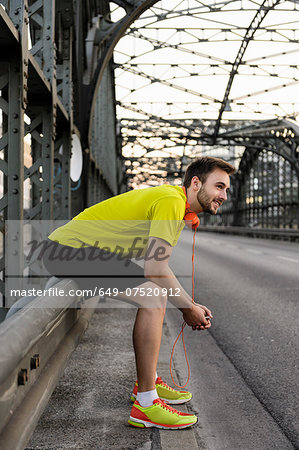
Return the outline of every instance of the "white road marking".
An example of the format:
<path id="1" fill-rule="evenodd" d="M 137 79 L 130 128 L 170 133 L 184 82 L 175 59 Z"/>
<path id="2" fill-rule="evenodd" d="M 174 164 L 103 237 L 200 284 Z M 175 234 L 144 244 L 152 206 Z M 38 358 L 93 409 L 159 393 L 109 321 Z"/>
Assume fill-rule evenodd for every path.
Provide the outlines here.
<path id="1" fill-rule="evenodd" d="M 258 254 L 262 254 L 262 251 L 257 250 L 248 248 L 246 248 L 247 251 L 251 253 Z"/>
<path id="2" fill-rule="evenodd" d="M 299 263 L 299 260 L 297 259 L 287 257 L 283 256 L 277 256 L 277 258 L 293 262 L 298 263 Z"/>

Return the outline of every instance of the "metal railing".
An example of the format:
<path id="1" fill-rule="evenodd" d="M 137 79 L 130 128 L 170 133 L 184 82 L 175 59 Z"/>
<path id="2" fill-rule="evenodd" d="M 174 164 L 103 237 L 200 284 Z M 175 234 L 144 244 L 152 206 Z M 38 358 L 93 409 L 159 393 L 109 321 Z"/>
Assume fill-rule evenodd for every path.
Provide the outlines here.
<path id="1" fill-rule="evenodd" d="M 197 229 L 200 231 L 209 232 L 213 232 L 229 234 L 233 234 L 254 237 L 259 237 L 277 239 L 284 239 L 288 240 L 295 241 L 299 240 L 299 229 L 272 228 L 255 228 L 232 226 L 214 226 L 202 225 Z"/>
<path id="2" fill-rule="evenodd" d="M 85 300 L 83 309 L 81 298 L 70 295 L 70 288 L 76 290 L 77 286 L 73 280 L 63 280 L 54 286 L 58 289 L 62 289 L 66 294 L 61 297 L 38 297 L 32 301 L 25 307 L 0 324 L 0 448 L 7 450 L 23 449 L 30 437 L 70 357 L 87 327 L 98 301 L 97 298 Z"/>

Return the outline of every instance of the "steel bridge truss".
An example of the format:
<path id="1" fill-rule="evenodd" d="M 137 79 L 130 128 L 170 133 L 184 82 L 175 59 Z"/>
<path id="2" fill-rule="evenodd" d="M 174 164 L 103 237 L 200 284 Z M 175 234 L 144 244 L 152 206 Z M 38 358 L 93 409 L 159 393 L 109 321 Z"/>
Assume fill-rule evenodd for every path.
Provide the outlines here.
<path id="1" fill-rule="evenodd" d="M 3 252 L 0 267 L 2 274 L 0 289 L 3 294 L 5 270 L 11 266 L 22 270 L 26 266 L 21 229 L 13 232 L 4 227 L 4 220 L 66 219 L 86 206 L 123 190 L 126 184 L 147 182 L 154 184 L 158 176 L 176 182 L 191 158 L 207 152 L 238 161 L 247 161 L 246 169 L 239 176 L 238 187 L 250 173 L 249 166 L 260 159 L 245 156 L 257 153 L 254 147 L 259 138 L 259 149 L 287 161 L 291 169 L 285 169 L 293 198 L 298 200 L 298 174 L 297 129 L 291 121 L 283 125 L 280 120 L 296 117 L 299 105 L 293 90 L 298 82 L 298 70 L 293 58 L 298 50 L 298 2 L 265 1 L 260 4 L 222 1 L 203 5 L 200 1 L 178 2 L 143 0 L 89 1 L 6 0 L 0 2 L 0 35 L 1 39 L 0 92 L 1 124 L 0 153 L 2 250 L 5 246 L 11 249 L 5 260 Z M 72 146 L 71 136 L 75 134 L 80 138 L 83 155 L 83 171 L 80 180 L 75 183 L 70 179 Z M 234 56 L 225 57 L 209 50 L 218 42 L 235 46 Z M 133 53 L 127 53 L 126 47 L 118 47 L 113 57 L 113 50 L 123 34 L 125 39 L 138 41 Z M 139 91 L 163 86 L 162 95 L 153 101 L 147 94 L 137 102 Z M 271 47 L 267 55 L 248 53 L 253 42 L 260 42 Z M 245 87 L 249 76 L 261 80 L 261 88 L 253 90 Z M 250 17 L 249 24 L 236 22 L 235 14 L 240 10 Z M 204 89 L 204 81 L 212 76 L 217 81 L 211 91 Z M 290 217 L 278 223 L 296 227 L 299 221 Z M 149 160 L 149 167 L 141 167 L 139 156 L 157 158 Z M 156 51 L 164 51 L 158 64 L 150 60 Z M 236 202 L 242 203 L 247 194 L 236 192 Z M 242 217 L 233 217 L 236 223 L 247 222 L 245 211 Z M 183 15 L 189 20 L 188 28 L 179 25 Z M 275 94 L 282 91 L 286 93 L 284 101 L 278 101 Z M 135 77 L 122 85 L 123 73 Z M 274 44 L 282 44 L 284 49 L 270 52 Z M 114 102 L 114 71 L 116 76 L 117 102 Z M 256 203 L 245 201 L 244 211 Z M 258 135 L 267 123 L 269 132 Z M 278 56 L 285 56 L 278 65 L 274 59 Z M 286 129 L 289 142 L 282 143 Z M 267 118 L 280 118 L 270 125 Z M 123 172 L 123 161 L 126 157 L 127 171 Z M 265 21 L 275 12 L 275 20 Z M 234 88 L 240 83 L 242 94 Z M 240 112 L 241 119 L 230 116 Z M 270 82 L 265 88 L 265 75 Z M 116 109 L 120 120 L 115 122 Z M 288 194 L 279 197 L 282 203 Z M 195 19 L 200 26 L 193 25 Z"/>
<path id="2" fill-rule="evenodd" d="M 116 131 L 114 95 L 114 76 L 111 59 L 114 46 L 129 25 L 155 1 L 135 0 L 118 2 L 126 11 L 123 18 L 115 22 L 111 20 L 109 3 L 102 0 L 89 1 L 51 0 L 2 0 L 0 4 L 0 130 L 0 223 L 1 227 L 0 294 L 4 295 L 4 278 L 11 268 L 18 268 L 18 273 L 28 270 L 23 242 L 23 221 L 63 219 L 68 219 L 87 206 L 119 192 L 121 183 L 121 141 Z M 82 146 L 83 170 L 80 179 L 75 182 L 71 180 L 72 168 L 78 161 L 72 159 L 72 138 L 75 134 Z M 7 220 L 19 221 L 19 228 L 4 227 Z M 5 258 L 4 249 L 9 248 Z"/>
<path id="3" fill-rule="evenodd" d="M 223 157 L 240 168 L 233 181 L 233 194 L 231 200 L 224 205 L 219 216 L 212 218 L 205 217 L 203 222 L 231 225 L 298 228 L 298 129 L 295 120 L 299 113 L 298 92 L 299 73 L 296 58 L 298 52 L 299 24 L 298 2 L 264 1 L 255 2 L 232 1 L 202 2 L 196 1 L 158 2 L 141 16 L 128 30 L 116 48 L 114 62 L 116 77 L 117 107 L 122 133 L 123 153 L 127 159 L 125 177 L 129 187 L 142 184 L 157 185 L 163 176 L 166 182 L 178 183 L 188 162 L 194 157 L 206 154 Z M 278 181 L 272 189 L 273 178 Z"/>

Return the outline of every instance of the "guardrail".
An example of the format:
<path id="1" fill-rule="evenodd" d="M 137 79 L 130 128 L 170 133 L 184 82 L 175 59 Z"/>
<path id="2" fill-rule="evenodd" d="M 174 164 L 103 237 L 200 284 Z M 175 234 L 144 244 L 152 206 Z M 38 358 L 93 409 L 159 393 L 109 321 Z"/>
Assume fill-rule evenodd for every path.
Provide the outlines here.
<path id="1" fill-rule="evenodd" d="M 63 280 L 54 286 L 63 290 L 67 295 L 54 299 L 50 297 L 38 297 L 30 302 L 27 306 L 0 324 L 0 448 L 7 450 L 21 450 L 25 447 L 65 367 L 70 356 L 78 344 L 80 339 L 87 327 L 98 301 L 97 298 L 85 300 L 83 309 L 80 304 L 81 298 L 68 295 L 70 289 L 77 289 L 75 282 L 71 280 Z"/>
<path id="2" fill-rule="evenodd" d="M 201 225 L 198 229 L 199 231 L 212 232 L 216 232 L 221 233 L 242 235 L 254 237 L 259 237 L 270 238 L 274 239 L 277 238 L 281 239 L 285 239 L 293 241 L 299 240 L 299 230 L 297 229 L 268 228 L 251 228 L 247 227 L 227 226 L 213 226 Z"/>

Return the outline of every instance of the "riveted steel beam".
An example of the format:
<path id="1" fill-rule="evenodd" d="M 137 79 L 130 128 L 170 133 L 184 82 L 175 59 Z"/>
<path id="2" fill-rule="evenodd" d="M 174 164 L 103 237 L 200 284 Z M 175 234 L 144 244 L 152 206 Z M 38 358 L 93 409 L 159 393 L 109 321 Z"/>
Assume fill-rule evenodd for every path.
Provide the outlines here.
<path id="1" fill-rule="evenodd" d="M 126 11 L 127 12 L 132 10 L 136 2 L 133 0 L 115 0 L 114 3 L 115 3 L 121 7 L 123 7 Z"/>
<path id="2" fill-rule="evenodd" d="M 243 59 L 244 55 L 249 43 L 253 39 L 256 32 L 269 11 L 275 7 L 282 0 L 265 0 L 260 7 L 251 23 L 246 32 L 236 57 L 231 69 L 229 78 L 224 95 L 221 106 L 219 111 L 214 130 L 213 143 L 216 143 L 219 131 L 223 113 L 228 104 L 229 96 L 234 79 L 240 65 Z"/>
<path id="3" fill-rule="evenodd" d="M 86 146 L 90 146 L 92 129 L 92 123 L 94 111 L 98 89 L 105 69 L 112 56 L 113 51 L 115 46 L 128 27 L 145 11 L 157 2 L 157 0 L 134 0 L 132 7 L 123 18 L 105 30 L 105 41 L 101 51 L 97 66 L 93 75 L 92 80 L 88 88 L 88 99 L 85 105 L 85 121 L 81 125 L 82 129 L 80 130 L 84 141 L 85 141 Z"/>
<path id="4" fill-rule="evenodd" d="M 7 205 L 3 204 L 5 220 L 15 220 L 15 227 L 7 227 L 5 238 L 5 247 L 9 246 L 10 251 L 5 253 L 5 274 L 10 272 L 10 268 L 15 268 L 22 273 L 23 267 L 23 230 L 20 222 L 23 218 L 24 174 L 24 114 L 27 102 L 28 59 L 27 52 L 21 49 L 27 48 L 28 30 L 28 13 L 27 0 L 23 2 L 15 0 L 9 3 L 11 19 L 15 27 L 19 32 L 19 41 L 21 45 L 18 50 L 9 54 L 7 69 L 8 70 L 7 85 L 4 89 L 4 95 L 7 101 L 7 108 L 4 112 L 6 117 L 3 124 L 4 132 L 7 133 L 7 142 L 4 153 L 4 158 L 7 163 L 7 171 L 4 184 L 4 191 L 7 201 Z M 15 281 L 16 286 L 21 287 L 22 281 L 18 277 Z"/>

